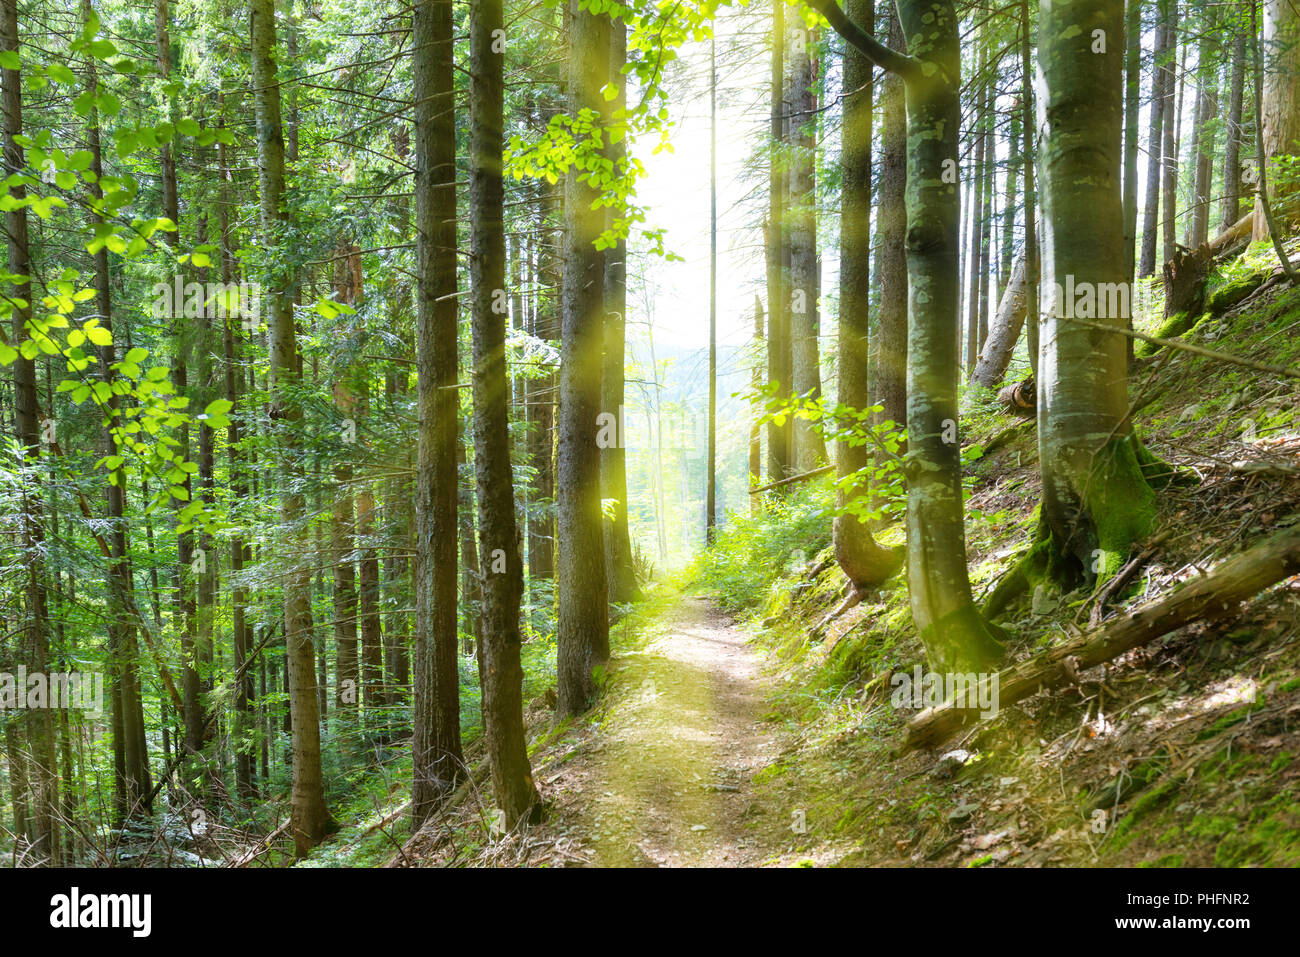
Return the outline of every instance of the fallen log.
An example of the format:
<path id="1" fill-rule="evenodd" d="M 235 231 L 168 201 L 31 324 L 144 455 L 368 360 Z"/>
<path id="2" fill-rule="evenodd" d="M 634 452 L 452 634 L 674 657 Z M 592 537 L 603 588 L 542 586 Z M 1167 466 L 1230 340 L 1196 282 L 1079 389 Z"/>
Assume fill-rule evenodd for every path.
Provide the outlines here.
<path id="1" fill-rule="evenodd" d="M 1003 387 L 998 394 L 999 401 L 1007 412 L 1024 418 L 1033 418 L 1036 414 L 1036 387 L 1034 378 L 1030 376 L 1018 382 Z"/>
<path id="2" fill-rule="evenodd" d="M 1238 242 L 1249 239 L 1252 229 L 1253 211 L 1245 214 L 1234 224 L 1220 233 L 1208 243 L 1209 251 L 1216 257 Z"/>
<path id="3" fill-rule="evenodd" d="M 997 708 L 1011 704 L 1044 690 L 1076 682 L 1078 672 L 1110 660 L 1127 651 L 1150 642 L 1192 622 L 1232 612 L 1240 604 L 1270 586 L 1300 572 L 1300 526 L 1294 526 L 1226 560 L 1210 572 L 1096 630 L 997 673 Z M 939 744 L 961 728 L 980 719 L 979 709 L 959 708 L 951 701 L 923 711 L 909 722 L 900 753 Z"/>
<path id="4" fill-rule="evenodd" d="M 1016 256 L 1008 285 L 1002 296 L 971 376 L 971 380 L 991 389 L 1002 381 L 1021 333 L 1026 316 L 1026 276 L 1024 259 L 1023 254 Z"/>

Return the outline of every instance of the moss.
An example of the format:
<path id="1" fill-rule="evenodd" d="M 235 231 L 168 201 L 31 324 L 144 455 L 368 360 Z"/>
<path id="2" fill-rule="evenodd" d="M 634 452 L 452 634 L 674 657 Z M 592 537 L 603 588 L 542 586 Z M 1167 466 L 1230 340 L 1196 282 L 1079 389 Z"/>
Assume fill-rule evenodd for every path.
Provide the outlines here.
<path id="1" fill-rule="evenodd" d="M 1113 838 L 1117 846 L 1121 846 L 1132 838 L 1137 823 L 1166 803 L 1181 784 L 1181 779 L 1176 777 L 1165 781 L 1152 790 L 1142 795 L 1134 804 L 1132 808 L 1115 826 Z"/>
<path id="2" fill-rule="evenodd" d="M 1238 304 L 1258 288 L 1268 275 L 1264 272 L 1258 271 L 1238 279 L 1228 281 L 1214 289 L 1207 298 L 1206 309 L 1209 314 L 1220 316 Z"/>
<path id="3" fill-rule="evenodd" d="M 1155 520 L 1155 494 L 1143 470 L 1139 457 L 1140 443 L 1134 435 L 1110 441 L 1096 456 L 1097 466 L 1093 475 L 1083 477 L 1085 506 L 1096 534 L 1091 570 L 1095 575 L 1095 583 L 1098 587 L 1115 574 L 1127 559 L 1132 546 L 1150 532 Z"/>
<path id="4" fill-rule="evenodd" d="M 1180 311 L 1168 317 L 1150 333 L 1153 337 L 1165 339 L 1170 339 L 1178 337 L 1192 328 L 1200 318 L 1200 312 Z M 1155 343 L 1139 340 L 1135 345 L 1135 355 L 1145 358 L 1155 355 L 1163 347 Z"/>

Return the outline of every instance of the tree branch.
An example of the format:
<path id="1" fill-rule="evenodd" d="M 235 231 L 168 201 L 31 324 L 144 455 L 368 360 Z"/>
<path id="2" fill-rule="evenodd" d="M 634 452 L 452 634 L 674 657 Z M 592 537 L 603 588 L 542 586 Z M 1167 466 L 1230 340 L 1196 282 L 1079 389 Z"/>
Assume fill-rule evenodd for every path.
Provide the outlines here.
<path id="1" fill-rule="evenodd" d="M 901 77 L 906 81 L 920 75 L 920 63 L 912 57 L 889 48 L 878 42 L 863 28 L 849 19 L 835 0 L 805 0 L 808 6 L 820 13 L 840 36 L 878 66 Z"/>

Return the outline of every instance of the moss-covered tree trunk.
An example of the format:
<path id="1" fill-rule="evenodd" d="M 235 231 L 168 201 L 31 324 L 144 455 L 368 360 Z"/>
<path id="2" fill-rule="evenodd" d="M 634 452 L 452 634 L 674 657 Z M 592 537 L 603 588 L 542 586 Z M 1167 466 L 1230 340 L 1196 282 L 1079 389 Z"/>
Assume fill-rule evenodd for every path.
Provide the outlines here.
<path id="1" fill-rule="evenodd" d="M 1049 539 L 1049 565 L 1064 582 L 1112 574 L 1122 563 L 1132 544 L 1146 534 L 1152 522 L 1154 495 L 1140 468 L 1141 449 L 1128 423 L 1125 329 L 1130 304 L 1119 177 L 1123 107 L 1123 0 L 1044 0 L 1041 6 L 1040 70 L 1043 81 L 1039 120 L 1044 186 L 1043 310 L 1038 373 L 1038 422 L 1043 489 L 1042 530 Z M 1076 317 L 1113 327 L 1115 333 L 1070 321 Z"/>

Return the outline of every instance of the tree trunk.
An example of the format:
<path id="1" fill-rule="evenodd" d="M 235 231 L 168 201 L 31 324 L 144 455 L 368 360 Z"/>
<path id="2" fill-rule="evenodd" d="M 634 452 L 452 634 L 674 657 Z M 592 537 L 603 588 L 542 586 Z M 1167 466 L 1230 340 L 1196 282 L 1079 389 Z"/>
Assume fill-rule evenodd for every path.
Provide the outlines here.
<path id="1" fill-rule="evenodd" d="M 864 412 L 870 405 L 868 385 L 869 343 L 871 159 L 873 95 L 871 84 L 873 64 L 865 54 L 849 45 L 845 52 L 842 79 L 844 117 L 841 151 L 841 197 L 839 318 L 837 340 L 837 403 Z M 851 491 L 837 489 L 837 512 L 833 522 L 833 541 L 836 560 L 859 594 L 878 587 L 898 569 L 900 563 L 893 550 L 878 546 L 866 521 L 845 509 L 857 498 L 871 495 L 864 484 Z M 861 429 L 870 428 L 869 420 L 857 425 L 858 444 L 853 444 L 847 435 L 837 442 L 835 462 L 838 479 L 845 480 L 868 466 L 874 448 L 861 440 Z M 854 22 L 871 25 L 875 23 L 874 0 L 849 0 L 844 11 Z M 839 428 L 848 429 L 851 422 L 841 422 Z"/>
<path id="2" fill-rule="evenodd" d="M 773 0 L 773 18 L 770 92 L 769 207 L 764 233 L 768 314 L 768 384 L 783 392 L 793 388 L 792 382 L 789 303 L 783 257 L 786 208 L 786 146 L 784 133 L 786 109 L 784 93 L 785 29 L 784 0 Z M 768 423 L 768 480 L 774 481 L 785 477 L 792 469 L 793 426 L 789 418 Z"/>
<path id="3" fill-rule="evenodd" d="M 1009 365 L 1026 317 L 1026 271 L 1023 253 L 1016 257 L 1010 279 L 1004 292 L 971 379 L 986 388 L 996 388 L 1001 382 Z"/>
<path id="4" fill-rule="evenodd" d="M 1125 260 L 1130 266 L 1129 282 L 1132 282 L 1136 261 L 1137 188 L 1138 168 L 1141 80 L 1142 0 L 1127 0 L 1125 30 L 1126 55 L 1125 61 L 1123 184 L 1123 211 Z"/>
<path id="5" fill-rule="evenodd" d="M 1294 154 L 1300 135 L 1300 14 L 1291 0 L 1262 0 L 1263 16 L 1261 48 L 1263 59 L 1263 89 L 1260 104 L 1264 158 L 1269 165 L 1267 178 L 1275 184 L 1280 181 L 1272 165 L 1278 156 Z M 1260 240 L 1268 236 L 1268 224 L 1262 204 L 1256 199 L 1252 241 Z M 1275 189 L 1271 199 L 1275 206 L 1285 197 Z"/>
<path id="6" fill-rule="evenodd" d="M 303 857 L 322 840 L 332 824 L 324 802 L 308 569 L 300 565 L 286 571 L 284 589 L 285 648 L 290 668 L 289 690 L 293 754 L 291 812 L 296 857 Z M 251 70 L 255 96 L 263 243 L 273 249 L 286 223 L 284 143 L 281 121 L 280 89 L 275 58 L 276 36 L 273 0 L 251 0 Z M 303 495 L 296 490 L 301 470 L 297 454 L 302 409 L 292 395 L 299 377 L 295 322 L 291 302 L 293 281 L 290 275 L 269 290 L 273 392 L 272 418 L 283 423 L 280 439 L 284 450 L 281 521 L 289 539 L 280 544 L 293 562 L 301 562 L 307 550 L 297 529 L 304 511 Z"/>
<path id="7" fill-rule="evenodd" d="M 254 693 L 250 655 L 252 636 L 246 613 L 250 595 L 242 583 L 242 574 L 246 560 L 251 560 L 251 551 L 239 534 L 234 534 L 230 544 L 230 561 L 233 583 L 231 599 L 233 666 L 236 674 L 235 711 L 231 727 L 235 756 L 236 790 L 241 800 L 250 801 L 255 797 L 253 778 L 253 755 L 248 742 L 253 726 L 251 703 Z M 231 492 L 236 501 L 245 500 L 248 491 L 241 451 L 240 417 L 233 412 L 239 406 L 242 378 L 238 373 L 240 357 L 237 334 L 242 318 L 242 305 L 238 315 L 228 315 L 223 332 L 223 344 L 226 399 L 231 403 L 230 424 L 227 428 L 228 470 Z M 231 199 L 231 163 L 226 144 L 218 143 L 219 185 L 218 199 L 223 282 L 229 286 L 235 279 L 234 247 L 230 231 L 229 214 Z M 221 104 L 223 116 L 225 104 L 223 95 Z"/>
<path id="8" fill-rule="evenodd" d="M 1244 140 L 1242 126 L 1246 52 L 1246 36 L 1237 29 L 1231 53 L 1229 105 L 1226 130 L 1226 143 L 1224 163 L 1224 185 L 1220 211 L 1220 232 L 1228 230 L 1237 222 L 1241 211 L 1241 146 Z"/>
<path id="9" fill-rule="evenodd" d="M 1043 354 L 1038 374 L 1038 416 L 1043 484 L 1042 523 L 1051 541 L 1051 557 L 1061 564 L 1053 570 L 1063 581 L 1109 577 L 1121 566 L 1132 543 L 1147 533 L 1154 515 L 1154 496 L 1139 466 L 1141 448 L 1128 423 L 1125 329 L 1129 318 L 1128 266 L 1124 259 L 1122 204 L 1118 179 L 1123 101 L 1123 49 L 1114 43 L 1095 53 L 1092 30 L 1101 30 L 1109 37 L 1122 36 L 1123 0 L 1085 0 L 1067 5 L 1056 0 L 1042 5 L 1040 56 L 1045 95 L 1039 110 L 1045 170 L 1051 172 L 1043 187 L 1045 222 L 1044 288 L 1052 297 L 1042 321 Z M 1115 327 L 1112 335 L 1070 321 L 1076 314 Z M 1097 306 L 1085 313 L 1086 291 L 1093 291 Z"/>
<path id="10" fill-rule="evenodd" d="M 453 75 L 453 21 L 451 0 L 423 0 L 414 10 L 413 38 L 416 156 L 415 190 L 418 274 L 417 313 L 417 359 L 420 432 L 417 457 L 415 579 L 417 623 L 414 654 L 413 823 L 417 827 L 431 815 L 440 796 L 450 790 L 463 774 L 459 711 L 457 628 L 457 479 L 456 456 L 459 399 L 455 388 L 458 370 L 456 286 L 455 105 Z"/>
<path id="11" fill-rule="evenodd" d="M 1158 0 L 1153 59 L 1152 93 L 1147 143 L 1147 163 L 1142 245 L 1138 273 L 1143 279 L 1155 273 L 1157 251 L 1164 122 L 1167 95 L 1172 86 L 1172 61 L 1169 8 L 1176 0 Z"/>
<path id="12" fill-rule="evenodd" d="M 152 809 L 149 797 L 152 791 L 144 726 L 143 705 L 138 663 L 135 622 L 127 607 L 134 587 L 125 514 L 127 472 L 120 469 L 111 474 L 107 492 L 111 554 L 108 578 L 112 615 L 109 632 L 115 654 L 110 665 L 115 686 L 113 701 L 121 711 L 121 736 L 114 735 L 115 758 L 121 750 L 121 773 L 116 785 L 117 811 L 121 819 L 148 815 Z M 114 331 L 108 252 L 103 247 L 93 255 L 96 310 L 103 328 Z M 103 176 L 101 136 L 97 106 L 92 102 L 87 117 L 87 144 L 92 157 L 90 167 L 96 181 L 88 185 L 92 196 L 101 201 L 103 196 L 99 181 Z M 101 350 L 101 367 L 110 386 L 115 376 L 116 346 L 111 342 Z M 85 61 L 86 90 L 98 91 L 96 59 L 88 56 Z M 118 441 L 111 427 L 105 430 L 106 454 L 117 454 Z M 83 0 L 81 7 L 83 24 L 90 21 L 92 14 L 91 0 Z M 116 410 L 121 403 L 115 394 L 108 401 L 110 410 Z M 94 216 L 96 224 L 104 223 L 102 217 Z"/>
<path id="13" fill-rule="evenodd" d="M 626 272 L 627 242 L 620 237 L 605 255 L 604 292 L 605 304 L 602 379 L 602 410 L 619 422 L 618 441 L 604 446 L 600 453 L 602 498 L 611 504 L 611 517 L 603 523 L 609 601 L 622 603 L 636 601 L 641 597 L 634 569 L 629 525 L 625 438 L 622 434 L 625 394 L 624 364 L 625 360 Z M 626 59 L 626 24 L 615 20 L 611 29 L 609 81 L 617 85 L 619 91 L 605 112 L 626 110 L 626 90 L 621 71 Z M 626 139 L 609 145 L 610 157 L 618 170 L 626 154 Z M 615 209 L 605 210 L 605 227 L 613 228 Z"/>
<path id="14" fill-rule="evenodd" d="M 1173 257 L 1176 234 L 1177 194 L 1180 148 L 1181 95 L 1185 85 L 1177 32 L 1178 0 L 1169 0 L 1169 10 L 1166 31 L 1169 38 L 1168 73 L 1164 92 L 1162 128 L 1163 141 L 1162 152 L 1162 246 L 1161 261 L 1166 262 Z"/>
<path id="15" fill-rule="evenodd" d="M 503 130 L 503 50 L 496 39 L 504 29 L 503 0 L 474 0 L 471 9 L 470 44 L 471 171 L 470 175 L 473 365 L 475 470 L 477 478 L 479 549 L 488 572 L 483 579 L 483 640 L 478 644 L 485 742 L 491 764 L 493 790 L 507 830 L 513 828 L 537 800 L 528 757 L 522 715 L 522 676 L 519 617 L 523 590 L 522 543 L 516 523 L 509 434 L 509 391 L 505 359 L 505 315 L 493 310 L 497 291 L 505 288 L 505 252 L 502 168 Z"/>
<path id="16" fill-rule="evenodd" d="M 601 398 L 601 367 L 604 309 L 603 298 L 604 254 L 593 245 L 605 226 L 603 210 L 590 208 L 600 193 L 571 166 L 565 177 L 565 214 L 559 438 L 557 470 L 559 555 L 558 560 L 557 702 L 560 715 L 584 712 L 596 694 L 594 669 L 607 661 L 609 655 L 608 610 L 600 495 L 600 450 L 597 444 Z M 584 109 L 602 112 L 604 100 L 601 90 L 609 78 L 609 18 L 579 8 L 578 0 L 570 0 L 568 111 L 574 117 Z"/>
<path id="17" fill-rule="evenodd" d="M 819 312 L 820 282 L 816 232 L 815 161 L 817 120 L 814 59 L 812 53 L 816 38 L 799 18 L 788 21 L 786 49 L 790 51 L 789 75 L 790 91 L 786 110 L 789 133 L 789 190 L 785 215 L 790 260 L 789 289 L 784 302 L 789 311 L 791 366 L 791 387 L 795 393 L 819 399 L 821 391 L 819 335 Z M 799 417 L 793 420 L 794 464 L 797 471 L 807 471 L 827 463 L 825 442 L 812 421 Z"/>
<path id="18" fill-rule="evenodd" d="M 1185 245 L 1195 249 L 1208 241 L 1211 198 L 1218 117 L 1218 97 L 1217 93 L 1218 71 L 1212 61 L 1218 25 L 1211 11 L 1203 19 L 1198 55 L 1196 129 L 1195 169 L 1193 183 L 1193 207 Z"/>
<path id="19" fill-rule="evenodd" d="M 908 347 L 907 338 L 906 184 L 907 180 L 906 153 L 907 124 L 904 85 L 900 77 L 891 73 L 886 75 L 882 93 L 883 99 L 880 172 L 880 196 L 877 214 L 878 241 L 880 245 L 879 297 L 879 323 L 876 396 L 884 419 L 905 427 L 907 422 L 906 361 Z M 903 48 L 902 30 L 894 5 L 890 3 L 888 45 L 893 49 Z"/>
<path id="20" fill-rule="evenodd" d="M 53 709 L 29 709 L 22 724 L 26 748 L 23 775 L 31 796 L 26 817 L 33 859 L 54 867 L 60 863 L 60 845 L 56 823 L 59 804 Z M 23 519 L 19 541 L 26 561 L 21 659 L 31 673 L 46 672 L 49 659 L 48 615 L 44 560 L 45 542 L 41 501 L 36 486 L 24 490 L 22 501 Z M 24 186 L 21 182 L 9 185 L 9 194 L 16 206 L 5 213 L 9 273 L 23 278 L 14 280 L 12 303 L 12 335 L 15 346 L 29 338 L 25 325 L 32 315 L 30 302 L 39 286 L 31 281 L 32 274 Z M 35 360 L 20 355 L 13 361 L 15 436 L 23 450 L 23 462 L 27 468 L 37 468 L 40 457 L 40 428 Z M 27 164 L 17 137 L 22 136 L 21 71 L 6 67 L 0 70 L 3 87 L 3 150 L 6 169 L 23 170 Z M 16 0 L 0 1 L 0 50 L 17 54 L 19 43 Z"/>

